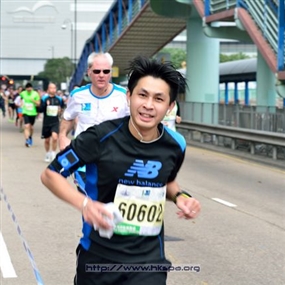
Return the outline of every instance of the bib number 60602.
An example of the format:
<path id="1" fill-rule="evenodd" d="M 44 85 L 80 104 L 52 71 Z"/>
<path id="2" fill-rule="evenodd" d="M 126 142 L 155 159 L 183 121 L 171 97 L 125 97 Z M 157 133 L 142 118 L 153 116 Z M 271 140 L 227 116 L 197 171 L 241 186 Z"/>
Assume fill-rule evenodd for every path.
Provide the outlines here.
<path id="1" fill-rule="evenodd" d="M 123 202 L 122 201 L 118 207 L 123 217 L 129 221 L 133 221 L 135 219 L 139 222 L 149 222 L 151 223 L 156 222 L 161 223 L 162 221 L 163 208 L 161 203 L 148 207 L 144 204 L 138 205 L 134 203 L 130 203 L 130 204 Z"/>

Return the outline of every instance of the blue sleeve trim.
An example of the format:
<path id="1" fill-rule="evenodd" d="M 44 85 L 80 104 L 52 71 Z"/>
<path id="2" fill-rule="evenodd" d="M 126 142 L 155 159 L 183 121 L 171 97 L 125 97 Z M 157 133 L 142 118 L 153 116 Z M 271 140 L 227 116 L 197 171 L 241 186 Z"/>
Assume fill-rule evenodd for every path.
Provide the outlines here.
<path id="1" fill-rule="evenodd" d="M 56 94 L 56 98 L 60 101 L 61 104 L 63 101 L 62 97 L 61 97 L 57 95 Z"/>
<path id="2" fill-rule="evenodd" d="M 158 239 L 160 246 L 160 255 L 163 260 L 164 256 L 165 258 L 163 248 L 163 244 L 161 236 L 159 234 Z"/>
<path id="3" fill-rule="evenodd" d="M 51 163 L 47 168 L 51 170 L 51 171 L 58 172 L 53 166 Z"/>
<path id="4" fill-rule="evenodd" d="M 77 93 L 84 90 L 89 89 L 91 84 L 87 84 L 87 85 L 81 87 L 73 90 L 72 91 L 69 96 L 72 97 Z"/>
<path id="5" fill-rule="evenodd" d="M 77 171 L 86 172 L 86 166 L 81 166 L 83 167 L 79 167 L 77 170 Z"/>
<path id="6" fill-rule="evenodd" d="M 179 145 L 183 153 L 185 150 L 187 145 L 185 139 L 181 134 L 170 129 L 164 126 L 164 130 L 168 133 L 169 133 L 170 136 L 173 137 L 173 138 Z"/>
<path id="7" fill-rule="evenodd" d="M 40 99 L 45 103 L 46 100 L 49 96 L 46 94 Z"/>
<path id="8" fill-rule="evenodd" d="M 110 136 L 116 132 L 122 127 L 123 123 L 123 121 L 117 128 L 106 135 L 102 138 L 101 137 L 100 142 L 102 142 Z"/>
<path id="9" fill-rule="evenodd" d="M 117 90 L 125 94 L 126 94 L 127 91 L 126 88 L 123 87 L 116 84 L 114 84 L 114 90 Z"/>
<path id="10" fill-rule="evenodd" d="M 75 181 L 74 182 L 82 191 L 86 193 L 85 190 L 85 183 L 78 171 L 75 171 L 74 174 Z"/>
<path id="11" fill-rule="evenodd" d="M 89 238 L 91 232 L 93 227 L 85 222 L 84 221 L 82 230 L 83 236 L 80 240 L 80 243 L 86 251 L 88 251 L 91 245 L 91 240 Z"/>

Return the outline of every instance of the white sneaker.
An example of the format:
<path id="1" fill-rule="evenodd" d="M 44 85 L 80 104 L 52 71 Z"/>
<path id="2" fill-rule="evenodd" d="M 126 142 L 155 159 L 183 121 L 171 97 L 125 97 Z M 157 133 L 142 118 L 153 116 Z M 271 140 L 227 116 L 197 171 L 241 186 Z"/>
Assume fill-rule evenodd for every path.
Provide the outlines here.
<path id="1" fill-rule="evenodd" d="M 49 151 L 48 153 L 46 153 L 44 161 L 46 162 L 50 162 L 50 158 L 51 158 Z"/>
<path id="2" fill-rule="evenodd" d="M 53 161 L 55 159 L 56 155 L 56 154 L 53 150 L 50 154 L 50 161 Z"/>

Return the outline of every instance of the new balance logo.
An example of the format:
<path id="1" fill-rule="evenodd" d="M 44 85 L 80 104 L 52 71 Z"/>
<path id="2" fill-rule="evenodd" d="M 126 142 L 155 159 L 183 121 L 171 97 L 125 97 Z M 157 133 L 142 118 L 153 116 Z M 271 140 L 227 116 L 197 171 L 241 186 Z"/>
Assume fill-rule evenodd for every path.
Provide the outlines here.
<path id="1" fill-rule="evenodd" d="M 144 166 L 144 162 L 141 160 L 135 160 L 135 161 L 125 174 L 125 176 L 132 177 L 133 177 L 136 173 L 138 178 L 154 178 L 158 176 L 158 170 L 160 170 L 162 166 L 161 162 L 155 161 L 147 161 L 147 162 Z"/>

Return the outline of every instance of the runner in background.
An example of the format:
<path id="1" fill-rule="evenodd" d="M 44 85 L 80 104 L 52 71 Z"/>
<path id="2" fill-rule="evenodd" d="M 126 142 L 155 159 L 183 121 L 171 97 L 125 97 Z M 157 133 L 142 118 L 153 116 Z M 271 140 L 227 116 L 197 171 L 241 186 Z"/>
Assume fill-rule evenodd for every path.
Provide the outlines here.
<path id="1" fill-rule="evenodd" d="M 23 103 L 20 95 L 18 95 L 15 99 L 14 104 L 15 102 L 17 116 L 15 122 L 16 128 L 19 124 L 19 131 L 21 132 L 25 131 L 23 129 L 23 120 L 22 105 Z"/>
<path id="2" fill-rule="evenodd" d="M 16 113 L 15 126 L 17 127 L 20 122 L 20 131 L 23 130 L 22 127 L 23 123 L 22 110 L 22 101 L 20 95 L 20 94 L 23 90 L 23 87 L 21 86 L 20 85 L 17 89 L 16 94 L 15 92 L 15 97 L 14 101 Z"/>
<path id="3" fill-rule="evenodd" d="M 16 109 L 14 101 L 15 100 L 15 96 L 13 87 L 12 86 L 8 88 L 7 92 L 8 104 L 8 108 L 9 122 L 14 122 L 15 118 L 14 120 L 15 114 L 15 109 Z"/>
<path id="4" fill-rule="evenodd" d="M 23 108 L 24 127 L 24 131 L 25 143 L 26 147 L 29 147 L 33 145 L 33 139 L 32 139 L 34 128 L 33 128 L 38 112 L 37 113 L 37 108 L 40 104 L 40 97 L 39 93 L 34 90 L 33 91 L 33 87 L 31 83 L 27 83 L 25 87 L 25 90 L 20 93 L 20 96 L 23 102 L 22 108 Z"/>
<path id="5" fill-rule="evenodd" d="M 46 96 L 45 94 L 41 99 L 41 102 L 39 110 L 43 113 L 43 118 L 42 131 L 41 138 L 44 139 L 44 146 L 46 153 L 44 160 L 45 162 L 49 162 L 55 158 L 57 149 L 60 120 L 61 113 L 64 107 L 64 103 L 62 97 L 56 94 L 57 88 L 54 83 L 49 83 Z"/>
<path id="6" fill-rule="evenodd" d="M 66 109 L 64 111 L 60 127 L 59 142 L 59 148 L 62 150 L 69 145 L 71 140 L 67 136 L 74 126 L 76 126 L 74 138 L 89 127 L 107 120 L 123 117 L 129 114 L 129 108 L 126 96 L 126 89 L 119 85 L 111 83 L 113 59 L 109 53 L 98 53 L 92 52 L 87 59 L 87 64 L 88 68 L 87 73 L 92 83 L 84 86 L 74 88 L 69 97 Z M 75 181 L 78 186 L 78 190 L 84 191 L 85 179 L 85 167 L 81 167 L 75 174 Z"/>
<path id="7" fill-rule="evenodd" d="M 2 112 L 2 116 L 4 119 L 6 115 L 5 100 L 5 94 L 3 89 L 2 88 L 1 86 L 0 89 L 0 108 Z"/>
<path id="8" fill-rule="evenodd" d="M 162 123 L 169 128 L 175 131 L 176 131 L 176 124 L 177 124 L 181 123 L 182 119 L 180 115 L 180 109 L 179 104 L 176 100 L 175 102 L 175 105 L 173 109 L 167 112 L 166 115 L 163 120 Z"/>

